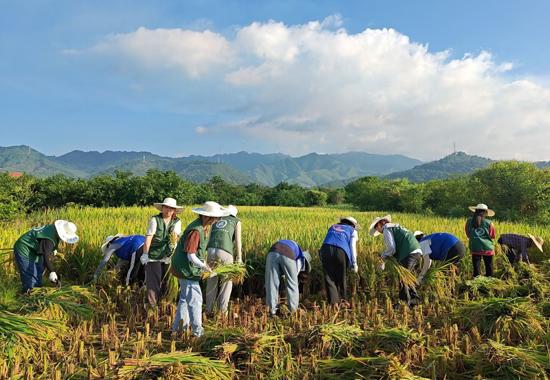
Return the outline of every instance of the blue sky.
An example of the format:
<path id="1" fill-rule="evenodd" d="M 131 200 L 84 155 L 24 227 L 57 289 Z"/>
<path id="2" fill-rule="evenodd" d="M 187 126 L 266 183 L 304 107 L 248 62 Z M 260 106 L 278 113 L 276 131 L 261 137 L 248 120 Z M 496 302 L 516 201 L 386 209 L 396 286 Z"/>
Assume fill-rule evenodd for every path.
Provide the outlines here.
<path id="1" fill-rule="evenodd" d="M 312 152 L 336 152 L 362 150 L 378 153 L 400 153 L 423 159 L 437 158 L 450 151 L 453 141 L 466 152 L 499 158 L 550 159 L 550 150 L 544 142 L 550 140 L 550 52 L 546 47 L 550 32 L 550 1 L 499 1 L 192 1 L 0 1 L 0 137 L 0 146 L 27 144 L 47 154 L 61 154 L 71 150 L 145 150 L 168 156 L 240 151 L 281 152 L 297 155 Z"/>

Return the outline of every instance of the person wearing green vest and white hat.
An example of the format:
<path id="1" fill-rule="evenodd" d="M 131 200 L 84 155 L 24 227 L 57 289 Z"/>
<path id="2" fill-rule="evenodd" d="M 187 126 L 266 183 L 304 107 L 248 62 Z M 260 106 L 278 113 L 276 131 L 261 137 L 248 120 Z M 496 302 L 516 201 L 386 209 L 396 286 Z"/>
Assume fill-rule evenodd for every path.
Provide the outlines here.
<path id="1" fill-rule="evenodd" d="M 374 237 L 383 234 L 385 245 L 385 250 L 380 254 L 383 260 L 393 256 L 401 266 L 405 267 L 414 273 L 421 257 L 422 253 L 419 243 L 411 231 L 397 224 L 391 223 L 391 215 L 385 215 L 387 216 L 375 218 L 370 226 L 369 231 L 370 235 Z M 401 284 L 399 294 L 400 299 L 404 301 L 410 306 L 417 304 L 419 300 L 415 287 Z M 384 268 L 383 262 L 380 269 Z"/>
<path id="2" fill-rule="evenodd" d="M 235 206 L 230 205 L 225 209 L 230 213 L 212 225 L 207 249 L 208 255 L 208 265 L 212 266 L 217 263 L 226 264 L 231 264 L 235 261 L 242 264 L 241 224 L 241 222 L 237 216 L 238 211 Z M 232 281 L 225 281 L 220 284 L 217 275 L 207 279 L 206 298 L 206 313 L 212 314 L 216 307 L 219 312 L 223 314 L 227 313 L 228 305 L 233 285 Z"/>
<path id="3" fill-rule="evenodd" d="M 150 218 L 143 250 L 140 260 L 145 267 L 145 279 L 147 290 L 147 299 L 150 305 L 155 307 L 163 294 L 166 292 L 166 282 L 165 278 L 167 273 L 173 251 L 175 247 L 175 243 L 181 234 L 181 222 L 177 215 L 182 211 L 183 207 L 177 205 L 176 199 L 171 198 L 165 198 L 163 202 L 154 203 L 154 207 L 158 209 L 160 213 Z"/>
<path id="4" fill-rule="evenodd" d="M 172 327 L 174 333 L 178 332 L 182 323 L 185 331 L 191 325 L 193 336 L 201 336 L 203 331 L 202 326 L 202 305 L 203 301 L 201 288 L 199 283 L 202 271 L 212 272 L 211 268 L 206 264 L 208 239 L 210 226 L 221 218 L 228 215 L 228 211 L 215 202 L 207 201 L 202 207 L 191 210 L 200 216 L 187 226 L 177 246 L 171 261 L 171 273 L 178 278 L 180 289 L 180 294 L 175 317 Z M 210 276 L 215 276 L 214 272 Z"/>
<path id="5" fill-rule="evenodd" d="M 51 263 L 51 257 L 56 254 L 57 249 L 60 242 L 64 242 L 68 244 L 74 244 L 78 242 L 79 238 L 76 234 L 77 228 L 74 223 L 64 220 L 56 220 L 53 224 L 49 224 L 39 227 L 35 227 L 21 236 L 16 242 L 14 246 L 14 256 L 17 268 L 19 272 L 23 291 L 28 293 L 33 287 L 42 287 L 42 276 L 46 268 L 49 272 L 49 280 L 54 283 L 57 283 L 59 279 Z"/>
<path id="6" fill-rule="evenodd" d="M 491 217 L 495 215 L 494 211 L 489 209 L 487 205 L 481 203 L 476 206 L 469 206 L 470 211 L 474 212 L 473 216 L 467 220 L 465 227 L 466 234 L 469 239 L 469 247 L 472 255 L 473 269 L 473 273 L 474 277 L 479 276 L 481 271 L 481 260 L 483 259 L 485 266 L 485 272 L 487 277 L 493 276 L 493 257 L 495 253 L 494 248 L 494 240 L 496 236 L 496 232 L 494 226 L 490 220 L 486 219 L 487 216 Z"/>

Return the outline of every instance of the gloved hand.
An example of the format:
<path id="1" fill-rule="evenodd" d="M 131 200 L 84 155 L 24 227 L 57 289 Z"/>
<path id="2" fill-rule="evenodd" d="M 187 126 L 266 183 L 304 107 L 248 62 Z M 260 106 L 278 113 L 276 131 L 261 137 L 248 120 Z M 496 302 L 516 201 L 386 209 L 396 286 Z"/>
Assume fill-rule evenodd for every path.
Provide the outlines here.
<path id="1" fill-rule="evenodd" d="M 50 272 L 49 277 L 49 281 L 53 283 L 57 283 L 58 281 L 58 277 L 56 273 L 54 272 Z"/>
<path id="2" fill-rule="evenodd" d="M 358 273 L 358 265 L 356 264 L 354 264 L 352 269 L 353 273 Z"/>
<path id="3" fill-rule="evenodd" d="M 140 261 L 142 265 L 146 265 L 149 260 L 148 254 L 145 253 L 141 255 L 140 260 Z"/>
<path id="4" fill-rule="evenodd" d="M 59 252 L 56 250 L 54 250 L 53 253 L 54 256 L 57 256 Z"/>
<path id="5" fill-rule="evenodd" d="M 210 271 L 209 277 L 212 278 L 217 276 L 217 273 L 213 271 Z"/>
<path id="6" fill-rule="evenodd" d="M 420 286 L 424 281 L 424 276 L 420 275 L 419 277 L 418 275 L 417 282 Z"/>
<path id="7" fill-rule="evenodd" d="M 161 262 L 165 264 L 170 264 L 171 262 L 171 257 L 166 257 L 161 260 Z"/>
<path id="8" fill-rule="evenodd" d="M 379 271 L 383 271 L 385 268 L 385 262 L 381 261 L 383 262 L 379 263 L 378 268 Z"/>

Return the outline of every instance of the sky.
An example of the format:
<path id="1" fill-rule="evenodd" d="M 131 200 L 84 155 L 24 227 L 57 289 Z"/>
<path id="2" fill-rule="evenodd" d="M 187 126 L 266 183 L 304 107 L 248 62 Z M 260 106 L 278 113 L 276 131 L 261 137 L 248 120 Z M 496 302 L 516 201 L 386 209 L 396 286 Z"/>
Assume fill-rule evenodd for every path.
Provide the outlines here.
<path id="1" fill-rule="evenodd" d="M 0 146 L 28 145 L 48 155 L 59 155 L 75 149 L 148 151 L 166 156 L 207 155 L 245 150 L 264 153 L 279 152 L 295 155 L 355 151 L 389 154 L 402 154 L 423 160 L 437 159 L 456 150 L 498 159 L 550 160 L 550 22 L 550 1 L 439 1 L 382 0 L 342 1 L 260 1 L 237 0 L 156 1 L 0 0 Z"/>

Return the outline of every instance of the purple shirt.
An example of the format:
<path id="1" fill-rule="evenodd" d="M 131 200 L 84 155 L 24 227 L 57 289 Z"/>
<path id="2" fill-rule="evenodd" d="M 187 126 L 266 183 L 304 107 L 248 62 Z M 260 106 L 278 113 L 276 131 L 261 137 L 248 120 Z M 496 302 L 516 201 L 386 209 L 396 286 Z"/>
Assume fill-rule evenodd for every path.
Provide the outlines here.
<path id="1" fill-rule="evenodd" d="M 533 244 L 532 240 L 526 236 L 514 234 L 503 234 L 499 237 L 498 242 L 499 244 L 508 246 L 508 247 L 513 249 L 519 251 L 519 258 L 525 262 L 529 263 L 528 255 L 527 251 Z"/>

